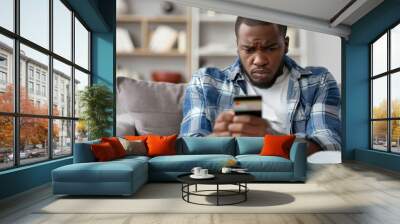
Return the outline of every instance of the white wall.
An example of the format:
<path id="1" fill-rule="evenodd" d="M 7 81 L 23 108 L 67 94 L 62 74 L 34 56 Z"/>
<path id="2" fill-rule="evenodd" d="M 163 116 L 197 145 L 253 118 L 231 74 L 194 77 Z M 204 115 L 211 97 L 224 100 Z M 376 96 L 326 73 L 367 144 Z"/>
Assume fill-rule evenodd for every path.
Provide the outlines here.
<path id="1" fill-rule="evenodd" d="M 341 39 L 338 37 L 325 34 L 308 31 L 306 31 L 307 47 L 307 65 L 302 66 L 321 66 L 325 67 L 333 74 L 336 79 L 338 83 L 341 83 Z"/>

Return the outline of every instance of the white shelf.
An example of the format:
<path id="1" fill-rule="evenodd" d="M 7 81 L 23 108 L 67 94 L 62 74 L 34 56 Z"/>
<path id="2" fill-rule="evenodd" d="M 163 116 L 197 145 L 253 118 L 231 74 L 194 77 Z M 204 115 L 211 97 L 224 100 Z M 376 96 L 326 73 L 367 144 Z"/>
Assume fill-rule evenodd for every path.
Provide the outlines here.
<path id="1" fill-rule="evenodd" d="M 131 52 L 117 52 L 117 56 L 123 57 L 136 56 L 162 57 L 185 57 L 186 55 L 186 53 L 184 52 L 180 52 L 176 50 L 172 50 L 167 52 L 153 52 L 147 49 L 137 49 Z"/>
<path id="2" fill-rule="evenodd" d="M 199 52 L 199 56 L 202 57 L 236 57 L 237 55 L 237 53 L 236 52 L 226 51 L 215 51 L 213 52 Z"/>
<path id="3" fill-rule="evenodd" d="M 191 69 L 191 30 L 191 8 L 176 4 L 174 8 L 174 13 L 170 14 L 163 14 L 160 7 L 161 1 L 125 0 L 127 7 L 123 13 L 117 14 L 116 20 L 119 27 L 128 31 L 131 39 L 135 42 L 135 48 L 132 52 L 125 49 L 116 53 L 117 59 L 117 64 L 121 71 L 119 75 L 123 74 L 127 76 L 140 76 L 146 80 L 150 80 L 152 72 L 156 70 L 175 71 L 179 72 L 184 76 L 184 80 L 190 80 L 192 72 Z M 184 31 L 186 35 L 185 51 L 179 51 L 175 45 L 172 49 L 166 52 L 153 52 L 150 48 L 150 44 L 154 31 L 161 25 L 166 25 L 177 31 Z M 176 40 L 176 45 L 180 41 Z"/>
<path id="4" fill-rule="evenodd" d="M 236 20 L 236 16 L 226 15 L 220 15 L 210 16 L 202 14 L 199 16 L 199 20 L 200 22 L 215 23 L 234 23 Z"/>

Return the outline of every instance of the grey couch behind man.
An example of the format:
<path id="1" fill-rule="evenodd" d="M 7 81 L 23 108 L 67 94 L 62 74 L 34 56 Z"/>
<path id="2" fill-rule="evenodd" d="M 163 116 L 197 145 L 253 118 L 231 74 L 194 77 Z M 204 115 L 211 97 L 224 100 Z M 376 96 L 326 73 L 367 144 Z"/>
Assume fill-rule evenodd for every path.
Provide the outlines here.
<path id="1" fill-rule="evenodd" d="M 117 136 L 132 135 L 139 135 L 152 134 L 165 135 L 178 134 L 180 129 L 180 124 L 182 120 L 182 106 L 185 88 L 187 84 L 177 84 L 137 80 L 125 77 L 117 77 L 116 93 L 117 127 L 116 132 Z"/>

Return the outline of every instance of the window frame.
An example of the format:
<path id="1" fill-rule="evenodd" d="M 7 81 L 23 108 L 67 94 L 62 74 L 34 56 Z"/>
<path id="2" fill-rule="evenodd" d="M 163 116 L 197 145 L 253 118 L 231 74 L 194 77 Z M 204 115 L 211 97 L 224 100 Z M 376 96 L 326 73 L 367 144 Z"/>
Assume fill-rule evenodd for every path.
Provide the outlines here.
<path id="1" fill-rule="evenodd" d="M 392 104 L 391 93 L 392 89 L 391 82 L 392 76 L 399 72 L 400 72 L 400 67 L 391 69 L 391 33 L 392 29 L 400 25 L 400 21 L 397 21 L 388 28 L 374 39 L 368 44 L 369 50 L 369 145 L 369 149 L 375 151 L 384 152 L 394 154 L 400 154 L 400 152 L 392 152 L 392 121 L 400 121 L 400 117 L 393 117 L 391 109 Z M 386 77 L 387 95 L 387 103 L 386 108 L 387 112 L 385 118 L 373 118 L 373 92 L 374 88 L 373 85 L 373 81 L 382 77 Z M 386 71 L 382 73 L 374 75 L 373 72 L 373 44 L 386 34 L 387 36 L 387 60 Z M 387 131 L 386 132 L 387 137 L 386 140 L 386 146 L 387 146 L 385 151 L 374 148 L 373 123 L 377 121 L 387 121 L 386 127 Z"/>
<path id="2" fill-rule="evenodd" d="M 51 160 L 69 157 L 73 155 L 75 139 L 75 130 L 76 122 L 80 118 L 75 116 L 75 108 L 71 107 L 71 115 L 59 116 L 53 115 L 53 70 L 53 59 L 72 67 L 71 68 L 71 88 L 72 95 L 71 104 L 74 105 L 76 96 L 74 85 L 75 79 L 75 69 L 87 74 L 89 78 L 88 86 L 91 86 L 93 78 L 91 68 L 92 63 L 91 56 L 92 42 L 91 44 L 92 31 L 82 19 L 65 0 L 59 0 L 71 13 L 70 24 L 71 22 L 71 59 L 68 59 L 54 52 L 53 35 L 54 30 L 53 27 L 54 20 L 53 15 L 53 0 L 47 0 L 49 5 L 49 45 L 48 49 L 27 39 L 20 35 L 20 0 L 13 0 L 14 19 L 14 30 L 12 31 L 0 26 L 0 34 L 8 38 L 12 39 L 14 45 L 12 54 L 13 60 L 12 69 L 11 69 L 14 81 L 14 108 L 13 112 L 4 112 L 0 111 L 0 116 L 10 116 L 13 120 L 13 166 L 0 168 L 0 172 L 3 171 L 45 162 Z M 48 111 L 46 115 L 21 113 L 20 108 L 20 67 L 21 63 L 20 48 L 21 44 L 48 56 L 48 76 L 46 81 L 45 94 L 48 98 Z M 21 164 L 20 153 L 20 118 L 43 118 L 47 119 L 48 125 L 47 147 L 48 155 L 38 162 L 34 162 Z M 57 156 L 53 155 L 54 151 L 53 142 L 53 123 L 58 120 L 67 121 L 71 121 L 71 153 L 67 155 Z M 75 63 L 75 18 L 81 23 L 88 32 L 88 70 Z M 36 79 L 36 67 L 33 71 L 33 79 L 30 79 L 29 69 L 32 67 L 27 62 L 26 82 L 32 81 L 34 86 L 34 92 L 36 92 L 35 85 L 39 83 L 42 85 L 41 75 L 43 71 L 39 72 L 39 80 Z M 40 93 L 38 96 L 44 97 Z"/>
<path id="3" fill-rule="evenodd" d="M 0 58 L 2 58 L 3 59 L 2 62 L 3 63 L 4 60 L 4 64 L 5 65 L 1 64 L 0 65 L 0 86 L 1 88 L 4 84 L 4 87 L 6 87 L 8 77 L 7 73 L 8 67 L 8 59 L 7 55 L 5 55 L 1 53 L 0 54 Z M 3 78 L 4 75 L 4 80 Z"/>

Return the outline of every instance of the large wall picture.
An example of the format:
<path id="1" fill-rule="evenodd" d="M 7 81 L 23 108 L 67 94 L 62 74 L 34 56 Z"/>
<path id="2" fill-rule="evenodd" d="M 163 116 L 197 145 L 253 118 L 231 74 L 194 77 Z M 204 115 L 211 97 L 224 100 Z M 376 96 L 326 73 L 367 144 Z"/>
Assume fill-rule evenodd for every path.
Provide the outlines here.
<path id="1" fill-rule="evenodd" d="M 341 41 L 339 37 L 289 26 L 282 26 L 262 21 L 252 20 L 211 10 L 185 6 L 177 3 L 158 0 L 147 1 L 131 0 L 118 0 L 117 8 L 117 135 L 176 134 L 183 136 L 206 136 L 210 135 L 231 136 L 256 136 L 288 134 L 294 134 L 310 143 L 309 161 L 335 163 L 341 162 L 341 100 Z M 251 101 L 251 107 L 256 107 L 260 115 L 242 130 L 237 130 L 233 124 L 233 130 L 217 129 L 229 123 L 219 124 L 222 115 L 240 103 L 242 107 L 247 107 L 247 99 L 235 100 L 235 96 L 260 95 L 260 101 Z M 302 80 L 294 84 L 290 79 L 291 75 L 303 72 Z M 232 80 L 236 78 L 234 72 L 240 72 L 239 79 L 243 79 L 241 83 Z M 313 74 L 316 78 L 306 78 L 307 71 Z M 297 94 L 302 95 L 298 102 L 292 97 Z M 303 88 L 302 92 L 294 92 L 295 88 Z M 253 41 L 261 36 L 259 41 Z"/>

